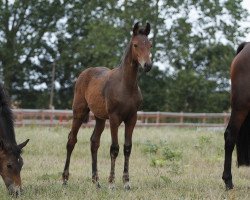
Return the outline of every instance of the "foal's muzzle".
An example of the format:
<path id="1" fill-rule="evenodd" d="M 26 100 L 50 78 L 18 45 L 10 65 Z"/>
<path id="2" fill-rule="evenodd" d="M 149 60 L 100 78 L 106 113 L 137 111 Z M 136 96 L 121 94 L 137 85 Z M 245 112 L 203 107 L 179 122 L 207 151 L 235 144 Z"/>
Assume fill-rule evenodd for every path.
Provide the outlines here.
<path id="1" fill-rule="evenodd" d="M 149 72 L 150 71 L 152 67 L 152 63 L 145 63 L 144 66 L 144 70 L 145 72 Z"/>

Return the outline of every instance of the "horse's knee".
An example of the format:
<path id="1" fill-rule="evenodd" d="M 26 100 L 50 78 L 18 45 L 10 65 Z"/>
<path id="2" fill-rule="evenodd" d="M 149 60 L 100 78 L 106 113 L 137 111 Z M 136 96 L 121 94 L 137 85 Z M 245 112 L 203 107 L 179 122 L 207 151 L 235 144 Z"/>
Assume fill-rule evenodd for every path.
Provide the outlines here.
<path id="1" fill-rule="evenodd" d="M 73 133 L 71 131 L 68 136 L 67 149 L 75 148 L 74 147 L 77 142 L 77 139 L 75 135 L 71 134 Z"/>
<path id="2" fill-rule="evenodd" d="M 92 139 L 94 138 L 92 136 L 90 140 L 91 144 L 91 152 L 93 152 L 97 151 L 100 145 L 100 141 Z"/>
<path id="3" fill-rule="evenodd" d="M 124 150 L 123 148 L 124 154 L 125 157 L 129 157 L 131 153 L 132 145 L 133 144 L 129 145 L 124 145 Z"/>
<path id="4" fill-rule="evenodd" d="M 237 139 L 237 135 L 233 133 L 230 129 L 226 129 L 224 136 L 225 142 L 225 149 L 233 149 L 236 143 Z"/>
<path id="5" fill-rule="evenodd" d="M 110 155 L 112 158 L 116 158 L 118 156 L 119 152 L 119 145 L 117 144 L 112 144 L 110 147 Z"/>

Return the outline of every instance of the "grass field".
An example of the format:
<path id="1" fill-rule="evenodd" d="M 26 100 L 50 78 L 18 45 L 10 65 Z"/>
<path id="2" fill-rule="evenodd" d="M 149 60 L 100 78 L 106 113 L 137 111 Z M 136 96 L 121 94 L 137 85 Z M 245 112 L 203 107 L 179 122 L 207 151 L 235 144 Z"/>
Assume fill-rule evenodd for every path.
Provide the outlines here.
<path id="1" fill-rule="evenodd" d="M 121 127 L 119 136 L 120 144 L 120 152 L 117 159 L 116 166 L 116 189 L 112 191 L 109 190 L 107 181 L 110 167 L 109 148 L 110 144 L 110 134 L 109 129 L 104 130 L 101 140 L 101 145 L 98 153 L 98 161 L 101 189 L 97 189 L 91 182 L 91 163 L 89 139 L 93 129 L 81 129 L 78 136 L 78 142 L 73 153 L 71 162 L 69 183 L 66 187 L 62 186 L 61 175 L 64 165 L 66 153 L 65 147 L 69 128 L 23 127 L 25 128 L 16 128 L 16 133 L 17 141 L 22 142 L 27 138 L 31 139 L 29 143 L 25 148 L 23 155 L 24 165 L 22 172 L 23 187 L 24 191 L 20 199 L 30 200 L 34 199 L 38 200 L 43 199 L 53 200 L 54 199 L 124 199 L 193 199 L 250 199 L 250 169 L 244 168 L 236 168 L 235 153 L 233 159 L 233 173 L 235 189 L 229 192 L 225 192 L 224 185 L 221 178 L 223 168 L 223 130 L 195 129 L 161 128 L 136 128 L 134 132 L 133 141 L 133 147 L 130 162 L 130 176 L 132 189 L 129 191 L 124 191 L 122 182 L 123 160 L 123 144 L 124 132 Z M 8 195 L 2 180 L 0 180 L 0 200 L 11 199 Z"/>

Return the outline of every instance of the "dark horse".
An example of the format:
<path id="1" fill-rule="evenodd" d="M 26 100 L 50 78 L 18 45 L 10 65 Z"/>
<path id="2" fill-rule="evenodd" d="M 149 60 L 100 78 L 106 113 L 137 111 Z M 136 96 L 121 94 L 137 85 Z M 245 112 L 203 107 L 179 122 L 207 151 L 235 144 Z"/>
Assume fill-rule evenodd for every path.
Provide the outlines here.
<path id="1" fill-rule="evenodd" d="M 69 167 L 71 154 L 77 141 L 77 133 L 82 123 L 88 121 L 88 116 L 90 111 L 94 114 L 96 122 L 94 130 L 90 140 L 91 142 L 92 168 L 92 181 L 97 185 L 95 186 L 100 187 L 97 167 L 97 153 L 100 143 L 100 138 L 105 126 L 106 119 L 109 119 L 110 123 L 111 137 L 112 143 L 110 147 L 111 169 L 109 178 L 110 188 L 114 188 L 115 170 L 115 162 L 119 152 L 118 135 L 118 127 L 123 121 L 125 125 L 125 139 L 123 151 L 125 159 L 124 163 L 123 180 L 125 189 L 130 189 L 129 176 L 129 161 L 132 145 L 132 133 L 137 120 L 137 111 L 142 101 L 142 96 L 139 88 L 137 79 L 139 66 L 143 68 L 146 72 L 150 71 L 152 65 L 150 55 L 151 44 L 147 37 L 150 32 L 150 25 L 148 22 L 145 28 L 139 28 L 139 24 L 137 22 L 133 28 L 133 34 L 122 58 L 120 66 L 111 70 L 104 67 L 89 68 L 82 72 L 76 81 L 73 105 L 73 121 L 71 130 L 68 137 L 67 148 L 67 156 L 63 175 L 63 180 L 66 185 L 69 175 Z"/>
<path id="2" fill-rule="evenodd" d="M 15 196 L 20 195 L 21 185 L 21 181 L 20 172 L 23 164 L 23 160 L 20 155 L 23 147 L 25 147 L 29 140 L 27 140 L 21 144 L 17 145 L 16 141 L 15 136 L 12 110 L 11 112 L 9 101 L 5 91 L 4 90 L 2 85 L 0 83 L 0 174 L 2 177 L 6 186 L 11 194 Z"/>
<path id="3" fill-rule="evenodd" d="M 233 188 L 232 176 L 231 172 L 232 156 L 232 152 L 236 143 L 237 157 L 237 162 L 238 166 L 250 166 L 250 43 L 243 43 L 238 47 L 236 56 L 233 60 L 231 66 L 231 116 L 227 127 L 224 135 L 225 141 L 225 152 L 224 171 L 222 177 L 225 183 L 227 190 Z"/>

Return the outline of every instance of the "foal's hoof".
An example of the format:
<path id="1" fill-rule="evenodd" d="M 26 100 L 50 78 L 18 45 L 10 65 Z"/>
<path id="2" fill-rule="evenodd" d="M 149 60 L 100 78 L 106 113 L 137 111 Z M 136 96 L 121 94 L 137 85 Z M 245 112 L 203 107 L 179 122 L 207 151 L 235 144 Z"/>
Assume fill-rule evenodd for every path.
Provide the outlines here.
<path id="1" fill-rule="evenodd" d="M 101 187 L 101 186 L 98 181 L 97 183 L 96 181 L 95 186 L 96 184 L 96 189 L 100 189 Z"/>
<path id="2" fill-rule="evenodd" d="M 234 185 L 231 183 L 227 184 L 226 185 L 226 191 L 230 190 L 234 188 Z"/>
<path id="3" fill-rule="evenodd" d="M 67 186 L 68 182 L 68 180 L 64 179 L 63 182 L 62 186 L 63 184 L 63 186 Z"/>
<path id="4" fill-rule="evenodd" d="M 131 189 L 129 181 L 128 183 L 127 181 L 124 185 L 124 189 L 127 191 Z"/>
<path id="5" fill-rule="evenodd" d="M 110 183 L 109 186 L 110 191 L 111 190 L 115 190 L 115 184 L 114 183 Z"/>
<path id="6" fill-rule="evenodd" d="M 228 180 L 230 181 L 225 181 L 226 191 L 230 190 L 234 188 L 234 186 L 232 182 L 232 180 Z"/>

